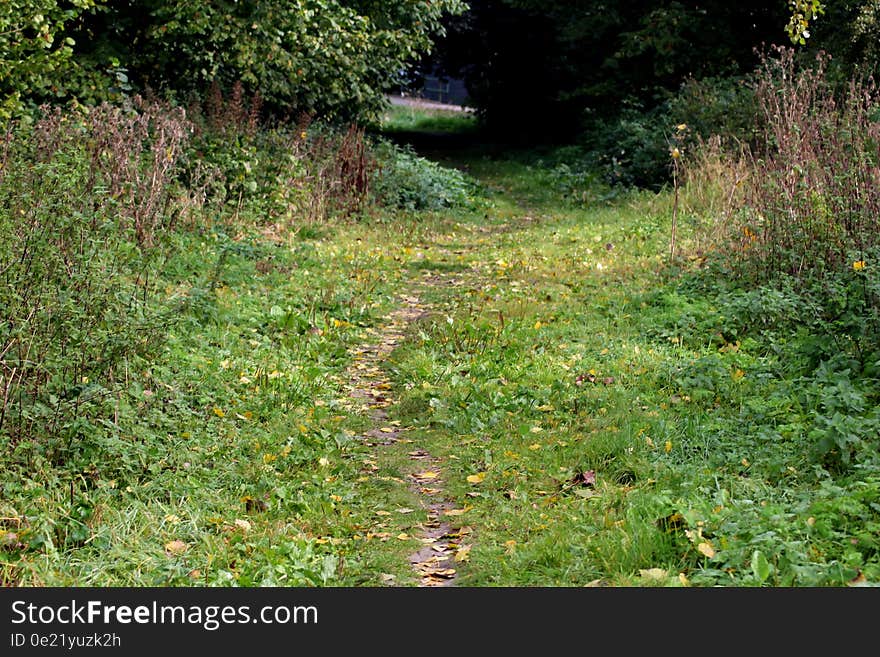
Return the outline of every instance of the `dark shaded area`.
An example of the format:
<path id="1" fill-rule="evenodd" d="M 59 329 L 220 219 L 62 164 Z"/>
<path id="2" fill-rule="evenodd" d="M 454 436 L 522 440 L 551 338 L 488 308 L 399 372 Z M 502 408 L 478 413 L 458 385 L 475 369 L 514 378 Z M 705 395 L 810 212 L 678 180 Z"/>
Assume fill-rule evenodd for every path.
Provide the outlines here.
<path id="1" fill-rule="evenodd" d="M 784 0 L 767 3 L 692 2 L 631 0 L 613 3 L 592 1 L 474 0 L 468 13 L 446 19 L 447 36 L 439 40 L 434 54 L 423 66 L 465 79 L 471 98 L 488 129 L 494 133 L 507 132 L 509 141 L 528 142 L 540 137 L 556 142 L 571 139 L 596 122 L 611 117 L 628 108 L 652 109 L 667 100 L 688 77 L 737 76 L 752 69 L 759 59 L 754 49 L 765 43 L 784 41 L 789 7 Z"/>

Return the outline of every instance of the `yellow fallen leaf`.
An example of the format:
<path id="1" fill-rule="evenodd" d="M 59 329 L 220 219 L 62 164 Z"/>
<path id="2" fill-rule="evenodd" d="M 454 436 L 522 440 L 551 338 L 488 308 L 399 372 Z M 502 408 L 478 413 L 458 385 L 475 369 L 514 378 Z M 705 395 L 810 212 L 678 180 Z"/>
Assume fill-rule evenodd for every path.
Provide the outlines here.
<path id="1" fill-rule="evenodd" d="M 187 544 L 182 541 L 178 540 L 174 540 L 165 544 L 164 548 L 166 552 L 169 556 L 177 556 L 181 555 L 186 552 L 188 548 Z"/>
<path id="2" fill-rule="evenodd" d="M 409 535 L 405 533 L 400 533 L 396 538 L 403 541 L 404 540 L 409 540 Z"/>
<path id="3" fill-rule="evenodd" d="M 736 369 L 731 375 L 733 380 L 736 381 L 742 379 L 745 373 L 742 369 Z"/>
<path id="4" fill-rule="evenodd" d="M 672 448 L 672 444 L 671 440 L 667 440 L 665 443 L 664 449 L 665 453 L 667 453 L 671 452 Z"/>
<path id="5" fill-rule="evenodd" d="M 420 480 L 431 480 L 436 479 L 439 475 L 439 473 L 432 471 L 426 471 L 417 473 L 412 476 Z"/>
<path id="6" fill-rule="evenodd" d="M 221 418 L 225 417 L 225 412 L 221 409 L 217 407 L 213 407 L 213 413 L 217 416 Z"/>
<path id="7" fill-rule="evenodd" d="M 541 445 L 539 443 L 535 443 L 529 446 L 530 451 L 531 450 L 534 451 L 541 449 Z"/>
<path id="8" fill-rule="evenodd" d="M 390 427 L 382 427 L 378 430 L 383 433 L 393 433 L 394 429 Z"/>
<path id="9" fill-rule="evenodd" d="M 517 545 L 517 541 L 512 539 L 504 542 L 504 544 L 508 553 L 512 553 Z"/>
<path id="10" fill-rule="evenodd" d="M 461 509 L 447 509 L 443 511 L 443 514 L 447 516 L 459 516 L 464 514 L 470 509 L 466 508 Z"/>
<path id="11" fill-rule="evenodd" d="M 486 472 L 480 472 L 466 477 L 467 482 L 473 484 L 478 484 L 482 482 L 485 478 L 487 474 Z"/>
<path id="12" fill-rule="evenodd" d="M 703 542 L 697 545 L 697 550 L 702 554 L 709 558 L 715 557 L 715 551 L 711 544 L 707 542 Z"/>
<path id="13" fill-rule="evenodd" d="M 454 558 L 456 562 L 464 562 L 469 560 L 469 555 L 472 545 L 463 545 L 458 548 L 455 554 Z"/>

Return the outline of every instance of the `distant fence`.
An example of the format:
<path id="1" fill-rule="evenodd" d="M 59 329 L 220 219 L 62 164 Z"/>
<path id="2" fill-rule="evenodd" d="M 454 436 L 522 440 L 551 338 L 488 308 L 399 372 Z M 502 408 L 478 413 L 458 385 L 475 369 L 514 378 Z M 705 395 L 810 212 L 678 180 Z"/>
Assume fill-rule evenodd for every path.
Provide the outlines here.
<path id="1" fill-rule="evenodd" d="M 436 76 L 426 75 L 424 78 L 424 85 L 419 89 L 412 89 L 408 93 L 417 96 L 426 100 L 448 104 L 463 105 L 467 103 L 468 97 L 467 90 L 463 81 L 458 79 L 453 79 L 441 78 Z"/>

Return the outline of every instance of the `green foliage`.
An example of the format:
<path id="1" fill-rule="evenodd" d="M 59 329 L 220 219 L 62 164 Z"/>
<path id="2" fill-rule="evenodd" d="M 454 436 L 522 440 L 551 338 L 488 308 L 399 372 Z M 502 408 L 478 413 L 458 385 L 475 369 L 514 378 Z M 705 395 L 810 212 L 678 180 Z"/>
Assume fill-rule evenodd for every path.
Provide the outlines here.
<path id="1" fill-rule="evenodd" d="M 105 401 L 116 390 L 127 359 L 150 351 L 161 338 L 170 309 L 154 303 L 157 274 L 165 257 L 167 232 L 175 220 L 173 174 L 187 131 L 182 114 L 163 106 L 142 105 L 138 113 L 100 106 L 86 118 L 55 110 L 29 128 L 20 128 L 5 141 L 0 179 L 0 263 L 0 304 L 4 309 L 0 330 L 0 371 L 3 393 L 0 408 L 0 431 L 9 449 L 19 447 L 26 452 L 32 443 L 51 459 L 63 460 L 85 440 L 105 410 Z"/>
<path id="2" fill-rule="evenodd" d="M 66 3 L 61 3 L 54 0 L 10 0 L 0 4 L 0 99 L 0 124 L 20 115 L 26 103 L 34 97 L 39 98 L 62 96 L 75 42 L 66 32 L 71 23 L 100 3 L 93 0 L 76 0 Z"/>
<path id="3" fill-rule="evenodd" d="M 825 13 L 825 5 L 819 0 L 787 0 L 791 11 L 791 19 L 786 27 L 786 31 L 793 43 L 804 45 L 810 36 L 810 23 L 820 16 Z"/>
<path id="4" fill-rule="evenodd" d="M 258 2 L 197 4 L 175 0 L 156 0 L 143 7 L 132 7 L 123 2 L 110 2 L 110 22 L 127 26 L 120 35 L 95 27 L 95 35 L 104 50 L 126 52 L 121 58 L 138 82 L 182 96 L 189 92 L 204 94 L 215 81 L 226 91 L 239 81 L 251 92 L 260 91 L 269 110 L 282 114 L 315 113 L 323 117 L 358 118 L 375 116 L 384 104 L 383 92 L 396 82 L 399 72 L 422 53 L 430 50 L 433 36 L 442 30 L 440 20 L 443 15 L 464 10 L 460 0 L 443 0 L 429 3 L 401 2 L 339 2 L 335 0 L 299 0 L 293 3 L 265 0 Z"/>
<path id="5" fill-rule="evenodd" d="M 475 203 L 476 186 L 473 180 L 460 171 L 443 166 L 419 156 L 410 148 L 396 146 L 388 142 L 380 142 L 376 149 L 377 167 L 373 180 L 373 194 L 383 205 L 410 210 L 439 210 L 449 208 L 472 207 Z"/>

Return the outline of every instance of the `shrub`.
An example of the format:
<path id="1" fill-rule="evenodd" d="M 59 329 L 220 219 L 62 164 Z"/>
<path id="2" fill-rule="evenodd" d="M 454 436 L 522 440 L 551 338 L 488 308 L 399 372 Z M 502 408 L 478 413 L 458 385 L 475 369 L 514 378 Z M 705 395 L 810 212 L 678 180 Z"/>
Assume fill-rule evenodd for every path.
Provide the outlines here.
<path id="1" fill-rule="evenodd" d="M 841 95 L 836 95 L 824 76 L 828 59 L 819 54 L 813 67 L 798 67 L 792 50 L 779 48 L 776 57 L 764 59 L 757 87 L 757 96 L 766 128 L 766 149 L 754 163 L 755 173 L 749 186 L 750 224 L 744 228 L 748 238 L 743 254 L 759 278 L 768 279 L 781 271 L 798 277 L 845 269 L 867 249 L 877 245 L 880 225 L 880 167 L 877 148 L 880 143 L 880 94 L 872 81 L 853 80 Z"/>
<path id="2" fill-rule="evenodd" d="M 40 443 L 57 457 L 88 431 L 89 422 L 97 419 L 100 403 L 124 376 L 123 365 L 126 358 L 147 351 L 161 335 L 167 316 L 152 300 L 157 273 L 164 259 L 167 233 L 175 218 L 172 178 L 188 129 L 181 112 L 165 107 L 138 102 L 138 112 L 101 105 L 85 116 L 49 110 L 31 129 L 21 129 L 5 138 L 0 171 L 0 345 L 0 435 L 13 447 L 26 441 Z"/>
<path id="3" fill-rule="evenodd" d="M 302 114 L 297 122 L 268 125 L 262 121 L 260 95 L 245 96 L 242 84 L 236 83 L 225 97 L 216 83 L 204 102 L 191 102 L 188 111 L 198 127 L 188 155 L 187 183 L 192 187 L 195 180 L 206 177 L 212 181 L 209 193 L 220 214 L 224 203 L 230 201 L 234 211 L 225 218 L 234 222 L 240 215 L 264 225 L 279 223 L 292 226 L 326 221 L 330 215 L 352 216 L 362 211 L 368 199 L 370 176 L 374 163 L 364 130 L 355 124 L 341 127 L 315 122 L 310 114 Z"/>
<path id="4" fill-rule="evenodd" d="M 410 210 L 438 210 L 451 207 L 465 207 L 473 204 L 474 183 L 463 173 L 454 169 L 447 168 L 419 156 L 409 147 L 399 147 L 386 142 L 380 142 L 375 149 L 377 167 L 372 180 L 374 198 L 380 203 L 388 206 Z"/>

